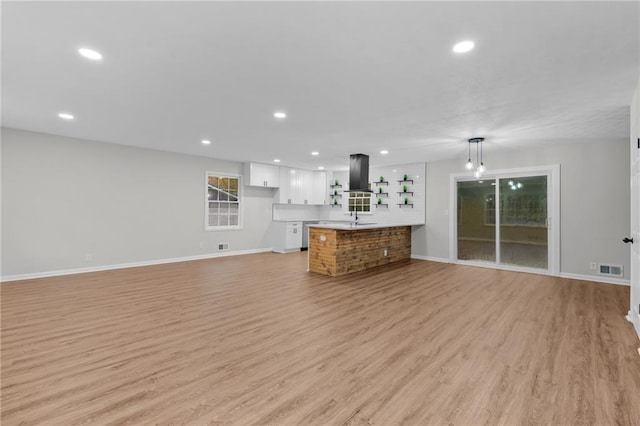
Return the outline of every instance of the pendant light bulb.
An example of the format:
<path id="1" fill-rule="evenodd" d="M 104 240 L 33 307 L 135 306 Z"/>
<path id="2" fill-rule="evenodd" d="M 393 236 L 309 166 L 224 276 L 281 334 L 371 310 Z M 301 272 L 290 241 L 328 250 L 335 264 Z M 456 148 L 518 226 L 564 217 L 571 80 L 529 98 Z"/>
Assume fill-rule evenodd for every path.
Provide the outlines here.
<path id="1" fill-rule="evenodd" d="M 484 173 L 486 170 L 486 168 L 482 162 L 478 168 L 478 170 L 480 173 Z"/>
<path id="2" fill-rule="evenodd" d="M 470 158 L 465 166 L 467 170 L 472 170 L 474 167 L 473 163 Z"/>
<path id="3" fill-rule="evenodd" d="M 481 176 L 481 174 L 479 170 L 476 170 L 474 174 L 475 179 L 476 178 L 480 178 Z"/>

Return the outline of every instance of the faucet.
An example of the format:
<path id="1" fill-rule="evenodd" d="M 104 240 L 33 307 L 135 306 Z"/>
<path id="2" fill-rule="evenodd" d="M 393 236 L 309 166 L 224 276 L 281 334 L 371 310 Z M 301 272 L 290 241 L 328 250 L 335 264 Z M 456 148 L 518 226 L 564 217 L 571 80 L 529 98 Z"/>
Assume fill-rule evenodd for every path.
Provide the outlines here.
<path id="1" fill-rule="evenodd" d="M 358 213 L 356 209 L 355 214 L 355 223 L 357 224 L 359 218 L 358 217 L 357 213 Z M 354 214 L 353 210 L 351 213 L 350 211 L 350 216 L 353 217 L 353 212 Z"/>

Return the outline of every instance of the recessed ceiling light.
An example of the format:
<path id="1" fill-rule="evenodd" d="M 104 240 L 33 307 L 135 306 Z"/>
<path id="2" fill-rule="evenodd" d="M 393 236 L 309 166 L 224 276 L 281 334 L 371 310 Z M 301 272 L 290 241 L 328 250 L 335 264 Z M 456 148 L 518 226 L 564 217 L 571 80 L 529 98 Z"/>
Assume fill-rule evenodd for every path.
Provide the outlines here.
<path id="1" fill-rule="evenodd" d="M 282 160 L 276 158 L 277 159 L 272 160 L 276 163 L 278 163 Z"/>
<path id="2" fill-rule="evenodd" d="M 208 145 L 212 142 L 209 140 L 202 140 L 201 143 L 205 145 Z"/>
<path id="3" fill-rule="evenodd" d="M 287 115 L 286 113 L 281 111 L 278 111 L 274 113 L 273 116 L 278 119 L 283 119 L 287 117 Z"/>
<path id="4" fill-rule="evenodd" d="M 59 112 L 58 117 L 66 120 L 73 120 L 74 118 L 75 117 L 71 114 L 67 113 L 60 113 Z"/>
<path id="5" fill-rule="evenodd" d="M 464 53 L 469 51 L 473 49 L 475 45 L 473 41 L 463 41 L 454 45 L 453 50 L 454 52 L 459 53 Z"/>
<path id="6" fill-rule="evenodd" d="M 324 167 L 323 166 L 319 166 L 318 169 L 320 170 L 324 170 Z"/>
<path id="7" fill-rule="evenodd" d="M 380 154 L 385 155 L 389 153 L 389 151 L 387 150 L 382 150 L 381 149 Z"/>
<path id="8" fill-rule="evenodd" d="M 311 155 L 316 156 L 320 155 L 319 154 L 319 152 L 315 151 L 311 152 Z"/>
<path id="9" fill-rule="evenodd" d="M 84 57 L 93 60 L 100 60 L 102 59 L 102 55 L 98 52 L 94 50 L 86 48 L 81 48 L 77 51 Z"/>

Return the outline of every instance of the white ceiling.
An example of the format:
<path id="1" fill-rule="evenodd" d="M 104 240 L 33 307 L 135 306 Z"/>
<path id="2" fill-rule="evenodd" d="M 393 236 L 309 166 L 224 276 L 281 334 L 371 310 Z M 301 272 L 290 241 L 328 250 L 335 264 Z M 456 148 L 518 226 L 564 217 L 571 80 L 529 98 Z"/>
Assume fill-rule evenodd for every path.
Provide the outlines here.
<path id="1" fill-rule="evenodd" d="M 485 153 L 533 144 L 568 143 L 629 138 L 629 105 L 639 75 L 639 3 L 635 2 L 401 2 L 257 2 L 112 2 L 2 3 L 2 125 L 73 137 L 241 161 L 271 162 L 276 156 L 286 165 L 311 168 L 346 169 L 350 153 L 370 154 L 372 166 L 466 157 L 467 137 L 486 136 Z M 76 54 L 81 46 L 93 47 L 105 56 L 101 63 L 90 62 Z M 476 48 L 465 56 L 451 52 L 452 44 L 465 39 L 475 40 Z M 70 122 L 58 119 L 57 112 L 71 111 L 77 118 Z M 271 116 L 276 109 L 288 112 L 288 119 L 279 122 Z M 208 147 L 199 143 L 204 137 L 213 141 Z M 378 154 L 383 147 L 391 151 L 387 157 Z"/>

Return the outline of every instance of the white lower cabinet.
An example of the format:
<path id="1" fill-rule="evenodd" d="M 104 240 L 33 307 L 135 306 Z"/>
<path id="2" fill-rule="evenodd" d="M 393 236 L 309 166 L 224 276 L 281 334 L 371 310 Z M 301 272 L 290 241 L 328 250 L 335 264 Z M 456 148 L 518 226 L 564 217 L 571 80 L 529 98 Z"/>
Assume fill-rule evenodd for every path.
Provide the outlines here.
<path id="1" fill-rule="evenodd" d="M 281 253 L 299 251 L 302 246 L 302 237 L 303 227 L 302 222 L 272 222 L 272 231 L 273 251 Z"/>

